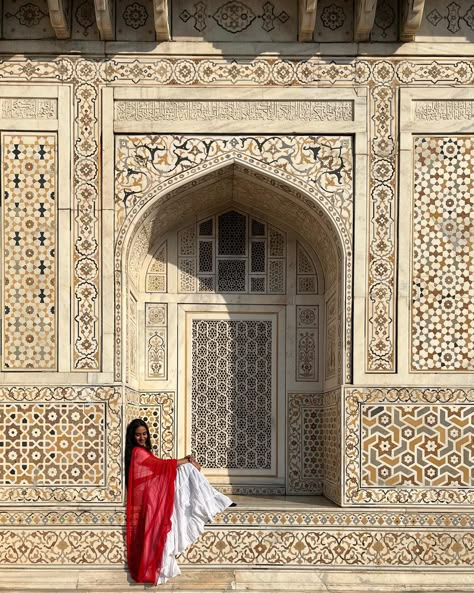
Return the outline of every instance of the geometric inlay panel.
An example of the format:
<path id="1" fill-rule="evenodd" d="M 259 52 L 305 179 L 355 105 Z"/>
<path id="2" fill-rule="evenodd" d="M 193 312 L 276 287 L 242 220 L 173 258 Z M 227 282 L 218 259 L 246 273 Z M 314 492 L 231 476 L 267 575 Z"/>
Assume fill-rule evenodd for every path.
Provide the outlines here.
<path id="1" fill-rule="evenodd" d="M 36 487 L 68 485 L 81 486 L 96 486 L 104 483 L 105 425 L 105 403 L 62 402 L 28 403 L 9 403 L 1 402 L 0 407 L 0 432 L 3 436 L 0 442 L 0 486 L 28 485 Z"/>
<path id="2" fill-rule="evenodd" d="M 74 504 L 89 502 L 120 502 L 122 495 L 122 418 L 121 393 L 118 388 L 109 386 L 94 387 L 90 386 L 22 387 L 0 388 L 0 500 L 18 503 L 24 501 L 31 503 L 38 501 Z"/>
<path id="3" fill-rule="evenodd" d="M 472 178 L 474 174 L 474 137 L 457 136 L 453 137 L 416 137 L 414 141 L 414 173 L 412 292 L 413 296 L 411 326 L 411 367 L 417 371 L 474 371 L 474 302 L 472 288 L 472 280 L 474 265 L 474 198 L 472 192 Z"/>
<path id="4" fill-rule="evenodd" d="M 3 252 L 3 370 L 54 370 L 56 366 L 56 213 L 57 182 L 56 177 L 56 134 L 42 135 L 29 133 L 22 135 L 2 134 L 1 143 L 2 165 L 2 191 L 3 197 L 2 220 Z"/>
<path id="5" fill-rule="evenodd" d="M 288 494 L 322 494 L 323 450 L 322 403 L 322 394 L 298 394 L 290 393 L 288 397 Z"/>
<path id="6" fill-rule="evenodd" d="M 341 450 L 342 446 L 341 439 L 341 390 L 338 388 L 323 394 L 322 411 L 322 437 L 323 449 L 322 453 L 323 467 L 323 492 L 326 497 L 339 504 L 341 503 L 341 480 L 342 466 L 341 462 L 342 454 Z"/>
<path id="7" fill-rule="evenodd" d="M 192 420 L 191 449 L 204 467 L 236 469 L 269 470 L 272 464 L 272 377 L 273 321 L 261 319 L 252 320 L 242 319 L 192 319 Z"/>
<path id="8" fill-rule="evenodd" d="M 474 405 L 403 405 L 362 405 L 362 470 L 361 483 L 363 487 L 399 487 L 416 486 L 446 488 L 465 488 L 474 486 Z"/>
<path id="9" fill-rule="evenodd" d="M 474 440 L 474 390 L 438 388 L 345 388 L 345 481 L 344 494 L 346 503 L 365 504 L 472 504 L 474 500 L 473 444 Z"/>

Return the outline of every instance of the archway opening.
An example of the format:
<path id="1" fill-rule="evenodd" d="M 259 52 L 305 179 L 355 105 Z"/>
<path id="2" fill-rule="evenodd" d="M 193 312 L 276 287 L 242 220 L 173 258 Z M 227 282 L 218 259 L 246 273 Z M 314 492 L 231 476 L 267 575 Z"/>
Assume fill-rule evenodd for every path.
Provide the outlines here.
<path id="1" fill-rule="evenodd" d="M 148 210 L 134 236 L 125 266 L 126 278 L 126 381 L 129 389 L 137 393 L 128 413 L 146 416 L 154 429 L 160 455 L 181 455 L 190 450 L 197 456 L 212 483 L 224 491 L 240 494 L 283 494 L 326 495 L 335 500 L 340 478 L 340 407 L 339 392 L 343 358 L 342 312 L 343 295 L 342 252 L 331 222 L 321 209 L 312 210 L 279 182 L 234 163 L 175 192 L 172 199 L 157 201 Z M 165 439 L 163 425 L 169 425 Z"/>

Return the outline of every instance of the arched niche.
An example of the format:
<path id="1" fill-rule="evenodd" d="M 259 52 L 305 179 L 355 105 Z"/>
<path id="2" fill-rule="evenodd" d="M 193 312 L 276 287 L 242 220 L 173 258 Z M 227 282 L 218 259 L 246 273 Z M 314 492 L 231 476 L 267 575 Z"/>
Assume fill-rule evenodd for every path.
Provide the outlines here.
<path id="1" fill-rule="evenodd" d="M 255 168 L 234 162 L 216 170 L 202 173 L 190 182 L 150 200 L 131 226 L 120 270 L 121 292 L 121 340 L 124 345 L 121 362 L 128 393 L 127 415 L 143 415 L 152 423 L 161 455 L 179 455 L 193 447 L 211 480 L 225 491 L 242 493 L 307 494 L 326 494 L 337 501 L 340 482 L 340 405 L 339 388 L 345 374 L 347 321 L 351 318 L 345 308 L 348 286 L 346 270 L 347 254 L 337 226 L 315 199 Z M 216 379 L 206 360 L 214 356 L 212 343 L 218 326 L 224 333 L 216 349 L 241 349 L 241 360 L 227 367 L 226 390 L 209 385 Z M 267 374 L 268 393 L 243 394 L 242 367 L 253 369 L 256 365 L 247 360 L 259 345 L 268 349 L 266 361 L 257 361 Z M 224 220 L 230 229 L 229 220 L 245 220 L 245 249 L 238 254 L 218 254 L 224 231 L 220 227 Z M 218 270 L 240 259 L 245 261 L 246 277 L 238 290 L 222 290 Z M 269 261 L 284 267 L 284 289 L 270 289 Z M 194 273 L 188 265 L 186 275 L 195 279 L 184 289 L 181 280 L 185 260 L 194 260 Z M 202 268 L 200 260 L 201 247 L 212 253 L 212 267 Z M 271 252 L 270 235 L 283 237 L 283 250 Z M 255 250 L 264 256 L 266 269 L 253 265 L 252 254 Z M 188 234 L 186 252 L 180 243 L 184 232 Z M 245 380 L 256 383 L 251 371 Z M 246 408 L 252 421 L 244 419 Z"/>

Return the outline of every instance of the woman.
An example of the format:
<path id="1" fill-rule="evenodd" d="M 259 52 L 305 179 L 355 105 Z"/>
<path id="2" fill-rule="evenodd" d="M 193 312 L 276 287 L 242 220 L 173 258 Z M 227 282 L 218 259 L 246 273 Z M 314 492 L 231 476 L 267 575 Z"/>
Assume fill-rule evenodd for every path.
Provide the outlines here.
<path id="1" fill-rule="evenodd" d="M 229 498 L 215 490 L 200 472 L 200 466 L 191 455 L 178 459 L 165 460 L 156 458 L 151 451 L 151 442 L 148 427 L 142 419 L 135 419 L 127 426 L 125 456 L 125 477 L 127 488 L 127 555 L 129 571 L 133 579 L 138 582 L 151 582 L 158 584 L 166 582 L 168 578 L 181 574 L 174 556 L 183 552 L 204 530 L 204 524 L 228 506 L 235 506 Z"/>

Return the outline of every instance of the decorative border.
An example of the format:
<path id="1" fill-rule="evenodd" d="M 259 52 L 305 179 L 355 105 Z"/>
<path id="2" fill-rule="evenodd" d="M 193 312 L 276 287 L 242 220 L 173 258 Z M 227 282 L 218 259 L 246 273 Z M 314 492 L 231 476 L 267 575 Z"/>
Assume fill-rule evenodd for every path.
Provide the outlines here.
<path id="1" fill-rule="evenodd" d="M 25 402 L 102 402 L 106 404 L 107 428 L 105 439 L 106 456 L 104 462 L 104 473 L 106 477 L 106 485 L 89 487 L 77 486 L 32 487 L 24 486 L 5 487 L 0 488 L 0 500 L 4 502 L 59 502 L 67 504 L 79 504 L 85 502 L 122 502 L 122 461 L 121 438 L 122 430 L 121 391 L 117 387 L 109 386 L 94 387 L 90 386 L 44 387 L 24 386 L 26 387 L 0 387 L 0 400 L 20 405 Z"/>
<path id="2" fill-rule="evenodd" d="M 361 405 L 379 403 L 407 405 L 424 404 L 474 403 L 474 390 L 435 388 L 345 388 L 345 462 L 344 473 L 345 479 L 344 504 L 424 504 L 474 504 L 474 488 L 425 488 L 421 487 L 413 488 L 361 488 Z"/>
<path id="3" fill-rule="evenodd" d="M 418 530 L 367 528 L 358 529 L 325 527 L 317 530 L 301 528 L 222 529 L 210 527 L 180 558 L 180 564 L 185 566 L 256 567 L 270 566 L 328 568 L 381 568 L 385 567 L 438 568 L 472 568 L 472 549 L 474 537 L 471 531 Z M 78 566 L 119 566 L 123 569 L 125 561 L 125 530 L 83 529 L 11 529 L 0 531 L 0 550 L 4 566 L 24 567 L 53 566 L 59 567 Z"/>

